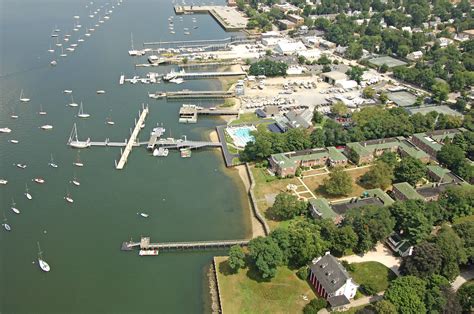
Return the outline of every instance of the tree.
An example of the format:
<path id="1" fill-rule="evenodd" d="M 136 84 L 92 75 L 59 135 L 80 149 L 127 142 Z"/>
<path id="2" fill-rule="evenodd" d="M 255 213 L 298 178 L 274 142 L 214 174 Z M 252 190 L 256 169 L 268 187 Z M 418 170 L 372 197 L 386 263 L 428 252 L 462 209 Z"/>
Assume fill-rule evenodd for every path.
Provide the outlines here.
<path id="1" fill-rule="evenodd" d="M 379 96 L 379 100 L 382 104 L 386 104 L 388 100 L 388 97 L 386 93 L 384 92 L 382 92 Z"/>
<path id="2" fill-rule="evenodd" d="M 463 313 L 472 313 L 472 309 L 474 308 L 474 284 L 470 283 L 465 283 L 467 284 L 462 285 L 458 291 L 458 293 L 457 291 L 458 298 L 462 307 Z"/>
<path id="3" fill-rule="evenodd" d="M 377 159 L 380 160 L 380 161 L 385 163 L 388 165 L 392 168 L 394 168 L 398 163 L 398 156 L 396 153 L 388 151 L 386 151 Z"/>
<path id="4" fill-rule="evenodd" d="M 386 73 L 389 69 L 388 65 L 385 63 L 384 63 L 380 66 L 379 71 L 379 72 L 384 73 Z"/>
<path id="5" fill-rule="evenodd" d="M 426 289 L 426 282 L 423 280 L 413 276 L 402 276 L 392 281 L 385 293 L 384 298 L 392 303 L 397 309 L 398 313 L 426 313 L 426 309 L 423 300 Z"/>
<path id="6" fill-rule="evenodd" d="M 263 75 L 270 77 L 277 76 L 282 76 L 286 75 L 286 71 L 288 67 L 287 63 L 277 61 L 273 61 L 268 59 L 265 59 L 251 64 L 249 71 L 249 74 L 254 76 Z"/>
<path id="7" fill-rule="evenodd" d="M 364 88 L 362 93 L 363 97 L 367 99 L 373 99 L 376 93 L 375 89 L 369 86 L 368 86 Z"/>
<path id="8" fill-rule="evenodd" d="M 313 114 L 312 121 L 314 124 L 318 124 L 322 122 L 324 117 L 324 115 L 320 113 L 317 109 L 314 109 Z"/>
<path id="9" fill-rule="evenodd" d="M 452 143 L 447 143 L 441 147 L 441 149 L 437 154 L 437 158 L 441 163 L 445 165 L 450 169 L 456 169 L 461 165 L 464 160 L 465 156 L 465 152 L 462 148 L 457 145 L 451 144 Z"/>
<path id="10" fill-rule="evenodd" d="M 331 113 L 337 116 L 344 116 L 348 113 L 348 109 L 346 105 L 341 101 L 337 101 L 331 108 Z"/>
<path id="11" fill-rule="evenodd" d="M 346 172 L 340 167 L 336 167 L 330 172 L 329 177 L 324 180 L 324 190 L 329 194 L 335 196 L 340 196 L 347 195 L 351 193 L 353 188 L 353 181 L 349 174 Z"/>
<path id="12" fill-rule="evenodd" d="M 348 58 L 353 60 L 357 60 L 361 58 L 363 54 L 363 48 L 361 44 L 357 42 L 351 42 L 347 48 L 345 52 L 345 56 Z"/>
<path id="13" fill-rule="evenodd" d="M 402 158 L 401 162 L 394 168 L 395 178 L 396 182 L 407 182 L 412 185 L 416 185 L 417 182 L 426 175 L 427 170 L 426 167 L 420 160 L 410 156 Z"/>
<path id="14" fill-rule="evenodd" d="M 446 209 L 448 217 L 447 218 L 451 220 L 457 217 L 472 215 L 474 210 L 474 186 L 470 185 L 463 185 L 461 186 L 456 186 L 450 187 L 445 191 L 441 194 L 439 203 Z"/>
<path id="15" fill-rule="evenodd" d="M 324 66 L 323 64 L 322 72 L 325 73 L 330 72 L 332 70 L 330 65 L 326 64 Z"/>
<path id="16" fill-rule="evenodd" d="M 286 220 L 291 219 L 303 213 L 307 209 L 307 205 L 305 201 L 300 201 L 297 196 L 287 193 L 282 192 L 278 194 L 275 199 L 275 201 L 272 207 L 272 211 L 279 219 Z"/>
<path id="17" fill-rule="evenodd" d="M 274 277 L 278 266 L 282 265 L 282 261 L 283 255 L 280 249 L 275 241 L 270 237 L 258 237 L 251 240 L 248 245 L 250 254 L 250 256 L 255 263 L 255 265 L 261 276 L 261 277 L 265 279 Z"/>
<path id="18" fill-rule="evenodd" d="M 233 271 L 235 272 L 239 269 L 244 267 L 245 265 L 245 255 L 242 249 L 239 245 L 235 245 L 230 248 L 229 253 L 228 264 Z"/>
<path id="19" fill-rule="evenodd" d="M 431 87 L 432 92 L 433 94 L 433 98 L 437 103 L 441 103 L 446 100 L 450 91 L 449 85 L 445 83 L 441 82 L 435 82 Z"/>
<path id="20" fill-rule="evenodd" d="M 377 314 L 397 314 L 397 309 L 394 304 L 387 300 L 383 300 L 376 302 L 374 306 L 375 312 Z"/>
<path id="21" fill-rule="evenodd" d="M 470 221 L 469 222 L 465 222 L 457 224 L 454 225 L 453 228 L 456 233 L 464 242 L 464 247 L 468 258 L 471 263 L 474 262 L 474 222 Z"/>
<path id="22" fill-rule="evenodd" d="M 411 275 L 416 276 L 422 278 L 430 276 L 434 274 L 438 274 L 441 270 L 442 258 L 442 253 L 438 247 L 434 243 L 424 242 L 414 247 L 412 255 L 404 258 L 400 267 L 401 271 L 404 275 Z"/>
<path id="23" fill-rule="evenodd" d="M 348 250 L 352 249 L 357 245 L 358 241 L 358 236 L 354 231 L 351 226 L 344 226 L 336 228 L 335 234 L 334 232 L 333 237 L 331 240 L 332 244 L 331 247 L 331 251 L 334 255 L 341 256 L 345 254 Z"/>
<path id="24" fill-rule="evenodd" d="M 303 308 L 303 313 L 306 314 L 315 314 L 317 313 L 322 309 L 327 307 L 327 302 L 325 299 L 321 298 L 316 298 L 312 300 Z"/>
<path id="25" fill-rule="evenodd" d="M 316 256 L 321 256 L 324 252 L 328 250 L 328 243 L 320 236 L 320 227 L 309 220 L 303 220 L 290 225 L 288 228 L 290 241 L 290 246 L 289 250 L 290 254 L 290 265 L 296 267 L 300 267 L 308 263 Z"/>
<path id="26" fill-rule="evenodd" d="M 434 241 L 442 253 L 443 257 L 443 260 L 441 268 L 441 274 L 449 280 L 453 280 L 460 274 L 459 265 L 467 262 L 467 256 L 464 247 L 462 239 L 455 233 L 453 229 L 444 224 Z"/>
<path id="27" fill-rule="evenodd" d="M 377 242 L 386 238 L 393 232 L 395 221 L 386 207 L 369 206 L 365 206 L 360 208 L 350 209 L 347 211 L 343 222 L 343 226 L 350 226 L 357 235 L 358 237 L 358 242 L 354 249 L 355 252 L 359 253 L 363 253 L 375 247 Z"/>
<path id="28" fill-rule="evenodd" d="M 394 177 L 393 168 L 384 162 L 382 161 L 377 161 L 373 167 L 360 178 L 360 182 L 365 186 L 372 188 L 380 188 L 384 190 L 390 186 Z"/>
<path id="29" fill-rule="evenodd" d="M 349 77 L 351 80 L 355 80 L 359 85 L 362 79 L 362 76 L 365 70 L 364 68 L 357 66 L 353 66 L 355 67 L 351 67 L 346 73 Z"/>
<path id="30" fill-rule="evenodd" d="M 432 222 L 425 215 L 425 202 L 418 200 L 409 200 L 402 202 L 396 202 L 389 206 L 389 209 L 396 222 L 395 226 L 395 230 L 400 233 L 412 244 L 416 244 L 427 237 L 431 230 Z"/>

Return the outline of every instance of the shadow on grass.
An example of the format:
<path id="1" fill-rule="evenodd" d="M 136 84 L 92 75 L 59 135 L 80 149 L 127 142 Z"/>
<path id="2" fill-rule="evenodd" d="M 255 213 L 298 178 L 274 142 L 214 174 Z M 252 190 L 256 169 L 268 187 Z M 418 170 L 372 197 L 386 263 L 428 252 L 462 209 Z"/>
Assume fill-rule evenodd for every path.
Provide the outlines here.
<path id="1" fill-rule="evenodd" d="M 269 282 L 272 280 L 270 279 L 262 278 L 256 267 L 252 261 L 251 260 L 249 256 L 246 256 L 246 261 L 245 259 L 246 267 L 243 269 L 239 271 L 246 271 L 246 276 L 250 279 L 257 282 Z M 229 265 L 227 260 L 219 263 L 219 273 L 225 276 L 235 275 L 239 272 L 233 270 Z"/>

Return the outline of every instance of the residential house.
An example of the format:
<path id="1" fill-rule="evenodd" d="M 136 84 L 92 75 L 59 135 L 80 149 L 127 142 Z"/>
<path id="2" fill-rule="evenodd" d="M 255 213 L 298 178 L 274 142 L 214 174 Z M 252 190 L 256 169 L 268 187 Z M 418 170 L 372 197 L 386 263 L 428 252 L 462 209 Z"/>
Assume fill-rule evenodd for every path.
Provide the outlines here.
<path id="1" fill-rule="evenodd" d="M 413 249 L 413 247 L 407 240 L 402 238 L 399 234 L 395 233 L 392 234 L 392 235 L 387 238 L 385 242 L 394 252 L 398 254 L 402 257 L 404 257 L 412 255 Z"/>
<path id="2" fill-rule="evenodd" d="M 438 200 L 440 195 L 449 188 L 452 187 L 459 185 L 456 183 L 453 182 L 449 183 L 444 183 L 440 184 L 438 183 L 430 185 L 426 185 L 418 188 L 416 189 L 417 193 L 423 197 L 425 201 L 436 201 Z"/>
<path id="3" fill-rule="evenodd" d="M 397 183 L 393 184 L 392 192 L 393 196 L 396 200 L 406 201 L 407 200 L 424 200 L 424 197 L 417 192 L 410 184 L 406 182 L 401 182 L 403 183 Z"/>
<path id="4" fill-rule="evenodd" d="M 287 19 L 295 24 L 297 25 L 295 26 L 300 26 L 304 24 L 304 18 L 298 15 L 294 14 L 289 14 L 285 17 L 287 17 Z"/>
<path id="5" fill-rule="evenodd" d="M 298 26 L 295 23 L 287 19 L 280 19 L 282 20 L 278 20 L 278 22 L 280 29 L 285 30 L 291 30 L 296 28 Z"/>
<path id="6" fill-rule="evenodd" d="M 432 182 L 441 183 L 458 183 L 463 182 L 463 180 L 449 170 L 438 165 L 428 165 L 427 168 L 427 172 L 428 176 Z"/>
<path id="7" fill-rule="evenodd" d="M 339 261 L 327 251 L 326 254 L 313 260 L 310 266 L 310 271 L 309 280 L 318 294 L 320 296 L 328 301 L 334 311 L 341 309 L 350 302 L 349 300 L 355 297 L 358 286 L 353 280 Z"/>
<path id="8" fill-rule="evenodd" d="M 410 53 L 405 57 L 409 60 L 414 61 L 420 60 L 423 56 L 423 52 L 419 51 L 415 51 Z"/>
<path id="9" fill-rule="evenodd" d="M 274 154 L 270 156 L 269 161 L 271 171 L 280 176 L 283 177 L 295 175 L 298 167 L 308 167 L 332 165 L 338 165 L 343 166 L 347 164 L 347 158 L 338 150 L 334 147 L 328 147 L 326 148 L 321 148 L 292 152 Z"/>
<path id="10" fill-rule="evenodd" d="M 334 202 L 330 205 L 332 209 L 336 214 L 343 215 L 350 209 L 359 208 L 365 206 L 373 205 L 378 206 L 387 206 L 393 204 L 394 200 L 386 193 L 380 189 L 374 189 L 365 191 L 360 197 L 353 198 L 348 201 Z"/>
<path id="11" fill-rule="evenodd" d="M 310 199 L 309 202 L 309 209 L 311 214 L 313 218 L 329 219 L 336 220 L 338 216 L 333 210 L 327 200 L 323 198 L 318 198 L 320 199 Z"/>
<path id="12" fill-rule="evenodd" d="M 458 133 L 465 131 L 464 127 L 463 128 L 455 129 L 439 130 L 423 133 L 416 133 L 410 138 L 410 142 L 416 146 L 430 155 L 432 159 L 436 159 L 437 152 L 440 151 L 443 145 L 442 143 L 446 138 L 451 139 Z"/>

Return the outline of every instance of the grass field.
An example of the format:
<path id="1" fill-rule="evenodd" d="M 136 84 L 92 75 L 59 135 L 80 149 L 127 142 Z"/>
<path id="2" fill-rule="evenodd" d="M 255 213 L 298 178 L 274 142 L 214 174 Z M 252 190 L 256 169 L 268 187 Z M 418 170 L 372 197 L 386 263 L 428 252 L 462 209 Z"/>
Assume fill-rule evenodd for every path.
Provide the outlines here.
<path id="1" fill-rule="evenodd" d="M 353 263 L 354 271 L 350 271 L 350 273 L 357 284 L 361 285 L 371 285 L 375 289 L 377 293 L 383 291 L 387 289 L 390 282 L 396 278 L 396 275 L 388 268 L 382 264 L 378 262 L 374 262 L 370 261 L 372 262 Z"/>
<path id="2" fill-rule="evenodd" d="M 330 200 L 341 199 L 341 196 L 336 197 L 332 197 L 324 193 L 322 187 L 324 179 L 329 177 L 329 175 L 319 175 L 315 176 L 303 178 L 303 180 L 310 190 L 314 192 L 318 196 L 326 198 Z M 345 171 L 352 177 L 353 181 L 353 191 L 349 195 L 344 197 L 358 197 L 367 189 L 357 184 L 359 178 L 368 171 L 370 170 L 370 166 L 365 168 L 360 168 L 352 170 Z"/>
<path id="3" fill-rule="evenodd" d="M 231 274 L 226 261 L 228 257 L 216 257 L 216 269 L 219 282 L 223 309 L 223 313 L 301 313 L 304 306 L 311 300 L 316 297 L 309 284 L 305 281 L 299 279 L 294 272 L 286 267 L 280 267 L 277 272 L 276 276 L 269 281 L 261 281 L 256 274 L 255 270 L 247 268 L 239 270 L 237 274 Z M 307 295 L 307 301 L 303 300 L 303 295 Z"/>

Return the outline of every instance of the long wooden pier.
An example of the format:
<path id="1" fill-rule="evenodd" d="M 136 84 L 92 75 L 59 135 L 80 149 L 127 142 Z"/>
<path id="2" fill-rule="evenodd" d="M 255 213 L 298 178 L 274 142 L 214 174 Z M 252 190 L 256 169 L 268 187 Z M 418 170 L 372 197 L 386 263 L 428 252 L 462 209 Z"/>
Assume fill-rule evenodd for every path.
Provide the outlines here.
<path id="1" fill-rule="evenodd" d="M 133 242 L 131 241 L 123 242 L 121 248 L 122 251 L 130 251 L 135 248 L 139 248 L 141 250 L 193 250 L 214 249 L 218 249 L 229 248 L 234 245 L 245 246 L 249 243 L 249 240 L 227 240 L 207 241 L 185 242 L 152 243 L 150 241 L 150 237 L 142 237 L 140 242 Z"/>
<path id="2" fill-rule="evenodd" d="M 235 91 L 194 91 L 184 90 L 182 91 L 172 92 L 168 92 L 165 94 L 167 99 L 171 100 L 190 99 L 214 99 L 231 98 L 235 97 Z"/>
<path id="3" fill-rule="evenodd" d="M 143 124 L 147 116 L 149 111 L 148 106 L 147 107 L 143 107 L 142 111 L 139 116 L 139 118 L 130 137 L 127 142 L 126 146 L 122 153 L 121 157 L 118 163 L 116 163 L 116 169 L 121 170 L 122 170 L 126 163 L 129 155 L 131 152 L 133 147 L 136 143 L 137 138 Z"/>

